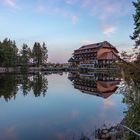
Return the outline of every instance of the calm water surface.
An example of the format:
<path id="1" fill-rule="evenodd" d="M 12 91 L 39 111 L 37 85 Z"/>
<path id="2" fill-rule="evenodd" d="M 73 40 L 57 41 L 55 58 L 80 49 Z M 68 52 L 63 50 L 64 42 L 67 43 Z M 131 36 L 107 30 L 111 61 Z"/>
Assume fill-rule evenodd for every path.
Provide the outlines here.
<path id="1" fill-rule="evenodd" d="M 83 133 L 87 134 L 91 133 L 96 129 L 101 127 L 106 124 L 111 126 L 121 122 L 124 116 L 123 110 L 124 112 L 127 107 L 122 102 L 123 96 L 117 92 L 117 86 L 120 82 L 107 79 L 101 80 L 95 80 L 88 82 L 90 79 L 81 77 L 81 79 L 77 78 L 73 78 L 70 74 L 66 73 L 61 74 L 54 74 L 36 77 L 31 76 L 27 78 L 25 75 L 24 79 L 19 76 L 14 77 L 15 82 L 13 84 L 13 79 L 10 79 L 10 76 L 7 76 L 0 78 L 0 140 L 62 140 L 67 139 L 78 138 Z M 9 79 L 4 79 L 6 77 Z"/>

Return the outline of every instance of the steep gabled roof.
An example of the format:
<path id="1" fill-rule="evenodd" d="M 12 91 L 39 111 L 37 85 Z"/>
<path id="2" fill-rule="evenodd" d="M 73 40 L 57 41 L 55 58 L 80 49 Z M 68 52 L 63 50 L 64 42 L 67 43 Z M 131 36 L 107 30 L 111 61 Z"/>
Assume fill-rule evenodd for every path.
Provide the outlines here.
<path id="1" fill-rule="evenodd" d="M 85 45 L 79 48 L 79 50 L 81 50 L 93 48 L 97 48 L 102 46 L 103 44 L 103 42 L 99 42 L 101 43 L 97 43 Z"/>
<path id="2" fill-rule="evenodd" d="M 106 52 L 96 58 L 103 60 L 101 59 L 105 60 L 106 58 L 107 60 L 112 59 L 120 60 L 118 59 L 120 59 L 119 55 L 116 54 L 112 51 L 108 52 Z"/>
<path id="3" fill-rule="evenodd" d="M 116 48 L 107 41 L 103 41 L 105 42 L 94 43 L 94 44 L 85 45 L 79 48 L 78 50 L 80 50 L 93 49 L 91 48 L 97 49 L 102 47 L 107 48 L 111 48 L 116 50 L 116 52 L 118 52 Z M 77 51 L 76 49 L 75 51 Z"/>
<path id="4" fill-rule="evenodd" d="M 74 58 L 72 57 L 67 61 L 70 62 L 74 62 Z"/>

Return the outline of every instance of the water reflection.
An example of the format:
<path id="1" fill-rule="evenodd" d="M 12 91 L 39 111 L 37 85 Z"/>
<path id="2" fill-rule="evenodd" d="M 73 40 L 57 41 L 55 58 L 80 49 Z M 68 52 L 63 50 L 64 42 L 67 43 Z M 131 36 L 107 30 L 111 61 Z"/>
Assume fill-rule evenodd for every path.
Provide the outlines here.
<path id="1" fill-rule="evenodd" d="M 1 75 L 0 78 L 0 97 L 5 97 L 3 98 L 7 101 L 13 98 L 15 99 L 18 92 L 19 90 L 25 96 L 29 94 L 32 90 L 35 97 L 37 97 L 41 95 L 45 96 L 46 92 L 47 94 L 48 85 L 47 76 L 52 73 L 46 73 L 48 74 L 25 75 Z M 73 73 L 69 73 L 68 75 L 68 79 L 72 81 L 75 89 L 77 89 L 84 93 L 92 95 L 99 96 L 104 98 L 108 98 L 110 96 L 115 92 L 120 81 L 121 80 L 117 78 L 104 73 L 94 73 L 94 75 L 88 74 Z M 62 71 L 61 73 L 56 73 L 59 74 L 61 76 L 63 75 Z"/>
<path id="2" fill-rule="evenodd" d="M 108 126 L 104 124 L 101 128 L 95 129 L 95 131 L 94 131 L 90 134 L 86 135 L 84 134 L 83 133 L 79 139 L 80 140 L 123 140 L 123 133 L 122 129 L 119 125 L 113 126 Z"/>
<path id="3" fill-rule="evenodd" d="M 114 75 L 106 73 L 69 73 L 68 75 L 61 72 L 51 75 L 51 73 L 32 75 L 7 75 L 9 76 L 1 75 L 0 78 L 0 97 L 3 97 L 9 103 L 5 103 L 5 101 L 1 101 L 1 105 L 0 114 L 1 115 L 0 138 L 2 140 L 9 140 L 17 136 L 19 140 L 23 140 L 24 139 L 28 140 L 32 139 L 37 140 L 41 139 L 60 140 L 78 140 L 107 139 L 111 139 L 115 137 L 122 139 L 135 139 L 134 135 L 127 132 L 124 136 L 125 129 L 118 127 L 120 123 L 133 129 L 138 132 L 140 131 L 139 128 L 140 124 L 139 120 L 140 116 L 140 101 L 139 92 L 140 86 L 136 86 L 133 81 L 128 86 L 127 82 L 122 81 Z M 89 94 L 89 96 L 85 96 L 81 93 Z M 26 97 L 21 96 L 20 97 L 21 93 Z M 10 99 L 16 99 L 14 102 Z M 34 97 L 40 97 L 38 98 L 32 98 Z"/>
<path id="4" fill-rule="evenodd" d="M 48 86 L 47 88 L 48 84 L 47 77 L 43 75 L 39 74 L 35 75 L 1 75 L 0 78 L 0 97 L 2 97 L 7 101 L 8 101 L 13 98 L 15 99 L 18 92 L 19 91 L 25 96 L 29 94 L 32 90 L 34 95 L 36 97 L 37 97 L 41 95 L 45 96 L 45 95 L 47 92 Z"/>
<path id="5" fill-rule="evenodd" d="M 123 124 L 129 128 L 135 131 L 135 132 L 139 134 L 139 136 L 136 134 L 135 134 L 130 131 L 128 132 L 130 133 L 125 133 L 125 139 L 129 140 L 136 139 L 140 139 L 140 83 L 136 83 L 132 81 L 130 82 L 129 83 L 129 84 L 125 82 L 124 82 L 122 87 L 123 89 L 123 93 L 124 97 L 123 99 L 123 103 L 127 104 L 128 108 L 129 109 L 124 112 L 125 114 L 125 116 L 123 120 L 122 119 L 122 124 Z"/>
<path id="6" fill-rule="evenodd" d="M 120 82 L 120 78 L 116 77 L 113 76 L 106 73 L 97 73 L 87 74 L 73 73 L 69 73 L 68 78 L 73 82 L 74 88 L 79 90 L 83 93 L 84 93 L 97 96 L 105 98 L 107 98 L 113 94 L 117 89 L 118 88 L 117 86 Z"/>
<path id="7" fill-rule="evenodd" d="M 128 73 L 124 73 L 125 75 L 123 76 L 127 77 L 126 81 L 122 81 L 119 86 L 118 88 L 118 92 L 116 93 L 123 95 L 123 100 L 121 101 L 127 105 L 127 109 L 124 112 L 124 117 L 119 123 L 114 126 L 115 125 L 108 126 L 105 124 L 101 127 L 97 129 L 92 133 L 88 135 L 84 134 L 78 139 L 81 140 L 90 140 L 94 139 L 101 140 L 123 140 L 139 140 L 140 138 L 140 90 L 139 75 L 135 76 L 126 74 Z M 76 77 L 75 75 L 73 80 L 70 75 L 70 79 L 73 81 Z M 79 74 L 78 79 L 81 79 L 80 76 Z M 97 84 L 95 85 L 98 85 L 98 81 L 96 82 Z M 94 86 L 98 89 L 98 86 Z M 105 83 L 107 82 L 108 83 L 106 80 Z M 75 86 L 75 81 L 74 84 Z M 111 86 L 112 87 L 113 83 Z M 102 89 L 101 87 L 100 89 Z M 114 84 L 114 81 L 113 82 Z"/>
<path id="8" fill-rule="evenodd" d="M 14 75 L 10 76 L 12 75 L 4 76 L 6 75 L 2 76 L 1 74 L 0 79 L 0 97 L 5 97 L 3 98 L 7 101 L 11 99 L 11 98 L 15 98 L 18 90 L 17 83 L 18 83 L 15 76 Z"/>

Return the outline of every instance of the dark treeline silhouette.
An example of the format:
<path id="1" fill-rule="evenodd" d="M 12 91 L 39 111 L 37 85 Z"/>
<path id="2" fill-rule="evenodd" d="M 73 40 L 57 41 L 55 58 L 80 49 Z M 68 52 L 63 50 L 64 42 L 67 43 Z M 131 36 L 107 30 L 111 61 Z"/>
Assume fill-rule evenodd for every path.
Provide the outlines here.
<path id="1" fill-rule="evenodd" d="M 47 77 L 39 74 L 35 74 L 37 75 L 1 75 L 0 78 L 0 95 L 1 99 L 2 97 L 7 101 L 8 101 L 13 98 L 17 98 L 16 97 L 18 91 L 23 92 L 21 93 L 25 96 L 29 94 L 31 90 L 32 90 L 35 97 L 41 96 L 41 95 L 45 96 L 46 92 L 47 94 L 48 84 Z"/>
<path id="2" fill-rule="evenodd" d="M 11 67 L 22 66 L 22 70 L 26 71 L 28 67 L 31 63 L 33 66 L 33 64 L 38 67 L 44 64 L 46 64 L 48 56 L 48 51 L 45 43 L 41 44 L 39 42 L 35 42 L 33 46 L 33 47 L 30 48 L 27 44 L 23 44 L 22 47 L 23 48 L 19 50 L 16 44 L 16 42 L 6 38 L 2 41 L 0 41 L 0 67 Z"/>

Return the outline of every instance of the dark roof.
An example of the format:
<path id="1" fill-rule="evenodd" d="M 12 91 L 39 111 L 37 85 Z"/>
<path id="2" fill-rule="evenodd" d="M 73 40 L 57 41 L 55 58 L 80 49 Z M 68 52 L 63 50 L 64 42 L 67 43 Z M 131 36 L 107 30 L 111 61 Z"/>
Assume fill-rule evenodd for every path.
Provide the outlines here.
<path id="1" fill-rule="evenodd" d="M 107 47 L 112 48 L 116 50 L 118 52 L 116 48 L 107 41 L 103 41 L 105 42 L 94 43 L 94 44 L 85 45 L 79 48 L 78 50 L 84 50 L 93 48 L 97 49 L 101 47 L 105 47 L 106 48 Z M 76 49 L 75 51 L 77 51 Z"/>
<path id="2" fill-rule="evenodd" d="M 70 62 L 74 62 L 74 58 L 72 57 L 67 61 Z"/>

